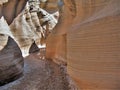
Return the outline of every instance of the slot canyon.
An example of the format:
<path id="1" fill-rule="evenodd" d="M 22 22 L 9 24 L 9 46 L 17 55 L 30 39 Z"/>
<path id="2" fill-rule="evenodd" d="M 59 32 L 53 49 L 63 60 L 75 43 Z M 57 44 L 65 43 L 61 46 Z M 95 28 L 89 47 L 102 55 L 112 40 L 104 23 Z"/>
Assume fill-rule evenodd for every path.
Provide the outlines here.
<path id="1" fill-rule="evenodd" d="M 120 0 L 0 0 L 0 90 L 120 90 L 120 36 Z"/>

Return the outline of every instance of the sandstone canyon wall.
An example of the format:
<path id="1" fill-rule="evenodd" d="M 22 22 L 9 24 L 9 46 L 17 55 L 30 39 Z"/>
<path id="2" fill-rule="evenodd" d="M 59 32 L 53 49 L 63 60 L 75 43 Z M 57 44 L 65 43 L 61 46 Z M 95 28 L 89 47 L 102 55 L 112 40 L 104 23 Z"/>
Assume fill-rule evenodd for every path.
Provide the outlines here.
<path id="1" fill-rule="evenodd" d="M 0 63 L 0 77 L 1 75 L 0 81 L 0 85 L 2 85 L 14 80 L 18 78 L 22 74 L 23 70 L 23 57 L 28 56 L 30 52 L 31 53 L 39 50 L 38 46 L 40 46 L 41 42 L 42 44 L 45 42 L 46 36 L 46 31 L 51 32 L 57 23 L 59 15 L 59 13 L 57 12 L 50 14 L 46 11 L 39 7 L 40 1 L 38 0 L 33 0 L 33 1 L 29 3 L 28 1 L 26 4 L 26 0 L 20 0 L 22 1 L 16 0 L 7 0 L 9 1 L 5 3 L 5 1 L 1 2 L 0 3 L 0 25 L 0 58 L 1 56 Z M 39 14 L 42 14 L 43 17 L 39 17 L 38 13 Z M 23 7 L 25 7 L 25 8 L 22 12 Z M 45 0 L 41 0 L 43 1 Z M 31 7 L 32 5 L 32 9 Z M 41 41 L 45 41 L 43 42 Z"/>
<path id="2" fill-rule="evenodd" d="M 39 7 L 40 2 L 39 1 L 29 2 L 31 1 L 27 2 L 26 7 L 25 5 L 25 10 L 24 10 L 14 19 L 10 25 L 8 25 L 6 21 L 6 17 L 1 17 L 0 22 L 0 27 L 1 25 L 0 30 L 1 28 L 0 33 L 6 35 L 6 34 L 14 39 L 20 48 L 22 52 L 22 54 L 24 57 L 29 55 L 29 51 L 31 47 L 32 43 L 34 45 L 35 43 L 38 47 L 42 44 L 45 44 L 46 34 L 48 31 L 48 35 L 50 33 L 57 23 L 59 15 L 59 14 L 60 13 L 56 12 L 52 14 L 49 14 L 48 12 L 43 9 Z M 3 44 L 0 44 L 1 48 L 2 49 L 5 45 L 7 41 L 7 40 L 4 36 L 0 36 L 3 38 L 4 37 L 4 41 L 5 40 Z M 39 17 L 40 15 L 38 14 L 43 14 L 40 16 L 44 15 L 42 16 L 44 17 Z M 3 42 L 2 38 L 1 41 Z"/>
<path id="3" fill-rule="evenodd" d="M 70 75 L 75 81 L 81 90 L 119 90 L 120 88 L 120 67 L 119 69 L 120 63 L 120 58 L 119 54 L 120 50 L 120 41 L 119 43 L 120 35 L 120 7 L 120 0 L 64 0 L 64 6 L 61 8 L 63 9 L 60 15 L 61 17 L 60 21 L 52 33 L 47 40 L 47 48 L 46 52 L 47 54 L 47 58 L 51 58 L 57 62 L 59 63 L 59 60 L 63 60 L 62 61 L 67 63 L 67 70 Z"/>
<path id="4" fill-rule="evenodd" d="M 120 47 L 120 41 L 119 43 L 120 35 L 120 7 L 120 0 L 58 0 L 58 6 L 54 4 L 55 0 L 48 0 L 52 3 L 44 4 L 40 6 L 51 12 L 55 11 L 59 9 L 60 15 L 59 23 L 55 27 L 51 32 L 51 33 L 47 38 L 46 44 L 47 44 L 46 56 L 54 61 L 58 63 L 62 63 L 67 64 L 67 71 L 76 83 L 81 90 L 100 90 L 98 89 L 107 90 L 120 90 L 120 61 L 119 62 L 120 56 L 119 57 Z M 44 29 L 44 27 L 41 27 L 41 21 L 47 20 L 52 18 L 44 17 L 41 20 L 37 15 L 40 9 L 39 9 L 37 13 L 32 13 L 28 11 L 27 13 L 24 11 L 20 13 L 26 4 L 26 0 L 8 0 L 8 3 L 0 2 L 0 17 L 2 17 L 0 21 L 0 42 L 2 42 L 0 45 L 0 58 L 1 56 L 0 65 L 0 69 L 2 73 L 0 73 L 1 78 L 0 79 L 0 85 L 8 83 L 10 79 L 16 79 L 16 76 L 22 75 L 23 63 L 23 59 L 21 51 L 27 54 L 34 52 L 35 49 L 30 49 L 40 43 L 40 38 L 45 35 L 41 35 L 41 29 Z M 7 74 L 9 76 L 2 77 Z M 9 57 L 5 57 L 6 54 Z M 45 13 L 47 15 L 49 16 L 49 14 Z M 13 39 L 9 38 L 12 37 Z M 53 15 L 55 14 L 50 14 Z M 48 25 L 48 20 L 47 23 Z"/>
<path id="5" fill-rule="evenodd" d="M 17 17 L 17 16 L 23 9 L 27 1 L 28 0 L 1 0 L 0 3 L 1 3 L 0 6 L 0 19 L 3 15 L 4 16 L 8 23 L 9 24 L 11 24 L 14 18 Z M 6 4 L 6 2 L 7 2 L 7 3 Z"/>
<path id="6" fill-rule="evenodd" d="M 0 0 L 0 19 L 1 17 L 0 22 L 0 86 L 8 83 L 17 79 L 22 76 L 23 72 L 24 62 L 22 54 L 20 49 L 13 38 L 12 33 L 10 33 L 10 29 L 8 25 L 9 24 L 11 24 L 14 18 L 21 12 L 25 5 L 26 1 L 27 0 Z M 5 16 L 5 20 L 4 18 Z M 6 21 L 7 19 L 7 23 Z"/>
<path id="7" fill-rule="evenodd" d="M 72 3 L 70 0 L 70 3 L 66 1 L 67 2 L 62 2 L 62 0 L 60 0 L 60 2 L 58 3 L 60 15 L 60 17 L 58 22 L 59 22 L 54 29 L 52 33 L 52 35 L 51 33 L 47 39 L 46 45 L 47 43 L 47 48 L 46 52 L 47 54 L 47 58 L 52 58 L 54 61 L 60 63 L 58 62 L 62 62 L 66 63 L 66 55 L 67 57 L 66 52 L 67 54 L 66 49 L 67 51 L 66 44 L 66 33 L 67 29 L 71 26 L 72 22 L 72 20 L 73 20 L 76 13 L 75 6 L 74 4 L 76 3 Z M 71 12 L 67 6 L 68 3 L 69 5 L 71 10 Z M 59 6 L 59 3 L 63 3 L 61 4 Z"/>
<path id="8" fill-rule="evenodd" d="M 57 4 L 58 0 L 46 0 L 46 2 L 41 2 L 41 3 L 40 7 L 51 13 L 58 11 L 58 5 Z"/>

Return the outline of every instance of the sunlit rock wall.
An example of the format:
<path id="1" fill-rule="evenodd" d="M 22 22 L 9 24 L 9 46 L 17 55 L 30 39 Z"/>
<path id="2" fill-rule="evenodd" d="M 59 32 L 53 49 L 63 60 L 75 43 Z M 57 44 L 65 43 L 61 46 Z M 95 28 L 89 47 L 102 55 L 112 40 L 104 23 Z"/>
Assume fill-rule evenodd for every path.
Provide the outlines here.
<path id="1" fill-rule="evenodd" d="M 23 56 L 28 56 L 29 54 L 29 50 L 31 46 L 34 42 L 34 40 L 37 46 L 38 46 L 42 44 L 45 44 L 45 41 L 41 41 L 46 39 L 43 38 L 45 38 L 46 28 L 44 29 L 41 25 L 39 17 L 38 17 L 36 12 L 32 12 L 32 13 L 27 12 L 27 13 L 24 12 L 20 14 L 13 22 L 10 26 L 10 28 L 14 37 L 15 41 L 17 42 L 19 46 L 22 51 Z M 51 20 L 48 23 L 50 27 L 49 30 L 52 30 L 56 24 L 57 22 L 54 23 L 54 21 L 57 19 L 53 18 L 55 17 L 47 13 L 49 15 L 45 16 L 47 17 L 40 19 L 43 20 L 43 23 L 49 20 Z M 54 17 L 52 18 L 48 17 L 50 16 Z"/>
<path id="2" fill-rule="evenodd" d="M 0 3 L 1 6 L 3 4 L 9 1 L 7 0 L 1 0 Z"/>
<path id="3" fill-rule="evenodd" d="M 29 50 L 33 42 L 37 39 L 39 39 L 40 41 L 41 36 L 41 32 L 39 35 L 39 32 L 36 32 L 36 28 L 31 19 L 31 14 L 29 19 L 28 17 L 27 19 L 27 15 L 24 15 L 23 13 L 17 17 L 10 26 L 10 28 L 15 40 L 19 46 L 22 51 L 23 56 L 25 56 L 29 55 Z"/>
<path id="4" fill-rule="evenodd" d="M 120 37 L 120 26 L 119 28 L 120 22 L 120 10 L 119 5 L 120 7 L 120 1 L 118 0 L 64 0 L 64 4 L 63 11 L 61 15 L 63 16 L 60 22 L 56 28 L 55 27 L 54 31 L 49 37 L 47 41 L 47 57 L 50 58 L 54 59 L 58 58 L 58 60 L 60 59 L 63 61 L 67 62 L 67 70 L 70 75 L 76 83 L 79 86 L 80 90 L 119 90 L 120 88 L 120 67 L 119 69 L 120 62 L 120 58 L 119 54 L 120 50 L 120 45 L 119 41 Z M 63 36 L 66 35 L 66 37 L 62 38 L 58 38 Z"/>
<path id="5" fill-rule="evenodd" d="M 0 22 L 0 34 L 4 34 L 3 35 L 3 36 L 1 35 L 0 37 L 5 39 L 3 40 L 6 40 L 6 41 L 3 42 L 3 41 L 1 38 L 2 43 L 0 45 L 0 49 L 4 48 L 5 45 L 7 41 L 8 40 L 7 39 L 4 35 L 7 35 L 13 38 L 16 42 L 20 48 L 22 52 L 22 54 L 24 57 L 29 55 L 29 51 L 32 44 L 35 42 L 35 43 L 38 47 L 42 44 L 43 46 L 45 43 L 46 35 L 50 33 L 57 23 L 59 15 L 59 13 L 58 12 L 52 13 L 54 14 L 49 14 L 48 12 L 43 9 L 39 7 L 39 3 L 37 1 L 36 4 L 34 3 L 33 2 L 34 6 L 35 7 L 32 7 L 33 10 L 31 10 L 31 5 L 30 7 L 31 3 L 27 3 L 26 8 L 25 6 L 25 10 L 24 10 L 14 19 L 10 25 L 8 25 L 5 17 L 1 17 Z M 42 13 L 44 17 L 39 17 L 38 13 L 40 12 Z"/>
<path id="6" fill-rule="evenodd" d="M 58 4 L 57 6 L 58 0 L 46 0 L 46 2 L 43 2 L 41 1 L 40 7 L 51 13 L 54 12 L 58 11 Z"/>
<path id="7" fill-rule="evenodd" d="M 3 34 L 1 34 L 0 37 L 0 42 L 1 42 L 0 46 L 0 50 L 2 50 L 7 43 L 8 39 L 8 36 L 7 36 Z"/>

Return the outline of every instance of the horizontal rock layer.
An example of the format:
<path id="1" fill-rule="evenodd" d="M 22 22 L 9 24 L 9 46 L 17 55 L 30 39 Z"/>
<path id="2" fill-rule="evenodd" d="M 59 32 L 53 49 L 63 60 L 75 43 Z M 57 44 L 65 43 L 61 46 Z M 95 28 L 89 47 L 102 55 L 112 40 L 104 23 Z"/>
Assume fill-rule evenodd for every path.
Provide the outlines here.
<path id="1" fill-rule="evenodd" d="M 80 90 L 96 90 L 100 89 L 105 90 L 119 90 L 120 88 L 119 83 L 120 85 L 120 67 L 119 69 L 120 62 L 120 58 L 119 54 L 120 50 L 120 45 L 119 41 L 120 37 L 120 26 L 119 28 L 120 22 L 119 23 L 120 17 L 120 10 L 119 5 L 120 7 L 120 1 L 118 0 L 64 0 L 64 5 L 65 3 L 62 13 L 59 15 L 63 16 L 54 31 L 49 37 L 47 41 L 47 57 L 50 58 L 54 59 L 58 58 L 58 60 L 62 58 L 63 61 L 67 62 L 68 67 L 67 68 L 68 72 L 70 75 L 75 81 L 78 86 L 79 86 Z M 65 35 L 67 36 L 63 38 L 59 38 L 59 37 L 63 37 Z"/>

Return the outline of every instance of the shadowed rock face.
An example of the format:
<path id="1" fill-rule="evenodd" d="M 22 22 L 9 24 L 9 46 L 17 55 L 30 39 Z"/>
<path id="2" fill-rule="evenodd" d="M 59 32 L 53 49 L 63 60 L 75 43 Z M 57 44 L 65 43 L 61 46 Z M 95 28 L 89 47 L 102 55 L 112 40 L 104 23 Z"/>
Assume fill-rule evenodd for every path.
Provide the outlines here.
<path id="1" fill-rule="evenodd" d="M 58 0 L 60 1 L 58 4 L 60 11 L 60 17 L 58 21 L 59 22 L 54 29 L 52 34 L 48 36 L 47 40 L 46 44 L 47 42 L 47 48 L 46 46 L 47 50 L 46 48 L 47 57 L 50 58 L 54 59 L 56 61 L 55 59 L 59 59 L 57 61 L 60 59 L 65 62 L 66 62 L 67 56 L 66 58 L 67 54 L 66 56 L 67 50 L 66 45 L 67 41 L 66 43 L 67 39 L 66 38 L 67 33 L 66 35 L 68 28 L 70 28 L 71 27 L 73 22 L 72 22 L 74 19 L 76 15 L 76 10 L 75 1 L 71 0 L 65 0 L 67 1 L 62 0 Z M 59 3 L 65 4 L 63 5 L 59 5 Z"/>
<path id="2" fill-rule="evenodd" d="M 35 42 L 31 45 L 31 46 L 29 50 L 29 53 L 33 53 L 39 51 L 39 49 Z"/>
<path id="3" fill-rule="evenodd" d="M 8 40 L 7 44 L 0 52 L 0 86 L 10 82 L 13 81 L 21 76 L 23 72 L 23 67 L 24 63 L 22 55 L 20 50 L 18 46 L 13 39 L 9 37 Z"/>

